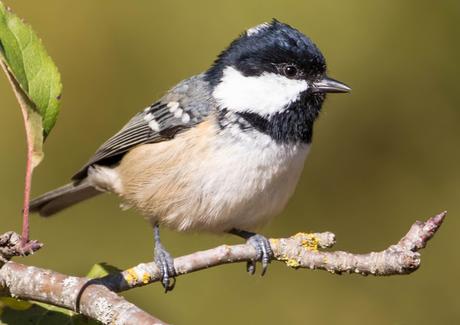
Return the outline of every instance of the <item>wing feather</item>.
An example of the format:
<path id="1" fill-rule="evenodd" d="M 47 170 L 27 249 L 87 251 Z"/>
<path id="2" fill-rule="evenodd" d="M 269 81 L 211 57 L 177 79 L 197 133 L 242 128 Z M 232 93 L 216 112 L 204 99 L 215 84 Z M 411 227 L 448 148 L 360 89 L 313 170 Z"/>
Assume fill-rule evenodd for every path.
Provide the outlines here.
<path id="1" fill-rule="evenodd" d="M 159 101 L 151 105 L 142 112 L 136 114 L 120 131 L 110 138 L 103 144 L 83 167 L 71 178 L 76 181 L 84 179 L 87 175 L 87 171 L 90 166 L 94 164 L 105 165 L 111 165 L 117 163 L 127 151 L 136 146 L 142 144 L 159 142 L 168 140 L 174 137 L 177 133 L 201 122 L 209 113 L 213 109 L 213 105 L 209 91 L 209 84 L 203 80 L 202 75 L 198 75 L 180 83 Z M 184 113 L 188 115 L 185 119 Z"/>

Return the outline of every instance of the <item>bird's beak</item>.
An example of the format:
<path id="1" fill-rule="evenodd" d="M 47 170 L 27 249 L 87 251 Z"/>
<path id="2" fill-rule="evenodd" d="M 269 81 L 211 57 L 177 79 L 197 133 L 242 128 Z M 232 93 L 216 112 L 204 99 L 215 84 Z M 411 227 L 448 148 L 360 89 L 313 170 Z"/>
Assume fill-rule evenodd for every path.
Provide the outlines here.
<path id="1" fill-rule="evenodd" d="M 314 92 L 335 93 L 346 93 L 351 91 L 351 88 L 343 83 L 328 77 L 324 77 L 324 78 L 318 81 L 313 82 L 312 85 L 312 91 Z"/>

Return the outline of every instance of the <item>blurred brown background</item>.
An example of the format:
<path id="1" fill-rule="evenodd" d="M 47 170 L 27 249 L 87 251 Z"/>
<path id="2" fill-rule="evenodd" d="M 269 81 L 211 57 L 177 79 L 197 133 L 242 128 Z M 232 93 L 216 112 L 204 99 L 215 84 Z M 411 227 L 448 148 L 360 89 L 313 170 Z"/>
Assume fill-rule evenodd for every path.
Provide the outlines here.
<path id="1" fill-rule="evenodd" d="M 119 1 L 63 0 L 11 1 L 6 2 L 38 32 L 62 73 L 64 93 L 60 118 L 45 147 L 46 158 L 35 174 L 33 189 L 35 195 L 65 183 L 104 140 L 114 133 L 136 112 L 144 108 L 181 79 L 205 70 L 220 51 L 243 30 L 275 17 L 296 27 L 311 37 L 326 55 L 331 76 L 353 86 L 352 95 L 330 95 L 315 131 L 314 145 L 297 191 L 285 212 L 261 232 L 269 236 L 286 236 L 302 230 L 334 231 L 339 239 L 336 248 L 360 252 L 382 249 L 398 240 L 418 217 L 424 219 L 443 210 L 449 210 L 448 219 L 438 235 L 423 252 L 422 269 L 409 276 L 377 278 L 348 275 L 338 276 L 319 271 L 292 270 L 279 263 L 273 263 L 266 277 L 246 275 L 243 264 L 220 267 L 181 277 L 173 293 L 165 295 L 158 284 L 126 292 L 127 298 L 164 320 L 177 324 L 452 324 L 460 321 L 459 241 L 460 119 L 459 59 L 460 1 L 272 1 Z M 80 205 L 50 219 L 32 218 L 32 237 L 44 242 L 47 246 L 34 256 L 20 261 L 83 276 L 95 262 L 104 261 L 125 268 L 153 258 L 152 231 L 144 220 L 132 211 L 120 212 L 116 197 L 104 196 Z M 19 110 L 5 77 L 0 76 L 0 148 L 1 152 L 0 173 L 0 231 L 19 230 L 25 155 L 24 134 Z M 163 242 L 176 256 L 225 243 L 242 242 L 230 236 L 186 235 L 163 231 Z"/>

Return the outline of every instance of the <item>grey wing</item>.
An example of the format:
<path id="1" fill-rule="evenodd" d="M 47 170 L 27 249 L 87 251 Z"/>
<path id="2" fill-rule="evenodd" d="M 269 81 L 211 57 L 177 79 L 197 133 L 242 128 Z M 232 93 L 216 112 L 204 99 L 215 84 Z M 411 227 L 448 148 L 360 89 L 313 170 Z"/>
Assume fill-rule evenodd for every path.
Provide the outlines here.
<path id="1" fill-rule="evenodd" d="M 127 151 L 136 146 L 142 144 L 159 142 L 168 140 L 172 138 L 181 131 L 191 127 L 200 122 L 210 113 L 210 107 L 209 96 L 203 96 L 202 91 L 195 95 L 195 90 L 197 87 L 203 87 L 202 81 L 197 83 L 199 77 L 195 77 L 181 83 L 162 99 L 134 116 L 121 130 L 103 144 L 90 159 L 72 178 L 75 182 L 84 179 L 87 175 L 88 168 L 93 164 L 106 165 L 112 165 L 118 162 Z M 190 87 L 193 81 L 195 87 Z"/>

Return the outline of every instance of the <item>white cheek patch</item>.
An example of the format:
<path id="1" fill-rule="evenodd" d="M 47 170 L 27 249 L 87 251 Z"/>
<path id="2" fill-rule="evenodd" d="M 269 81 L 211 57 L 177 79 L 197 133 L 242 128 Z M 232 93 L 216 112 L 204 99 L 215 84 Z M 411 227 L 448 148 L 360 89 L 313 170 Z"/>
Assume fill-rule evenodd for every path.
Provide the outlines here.
<path id="1" fill-rule="evenodd" d="M 253 112 L 262 115 L 269 115 L 283 111 L 289 104 L 297 100 L 302 92 L 308 89 L 308 83 L 304 80 L 298 80 L 290 79 L 274 73 L 264 73 L 259 76 L 246 76 L 232 67 L 227 67 L 223 72 L 223 76 L 220 82 L 213 91 L 213 95 L 221 107 L 232 111 L 241 112 Z"/>

